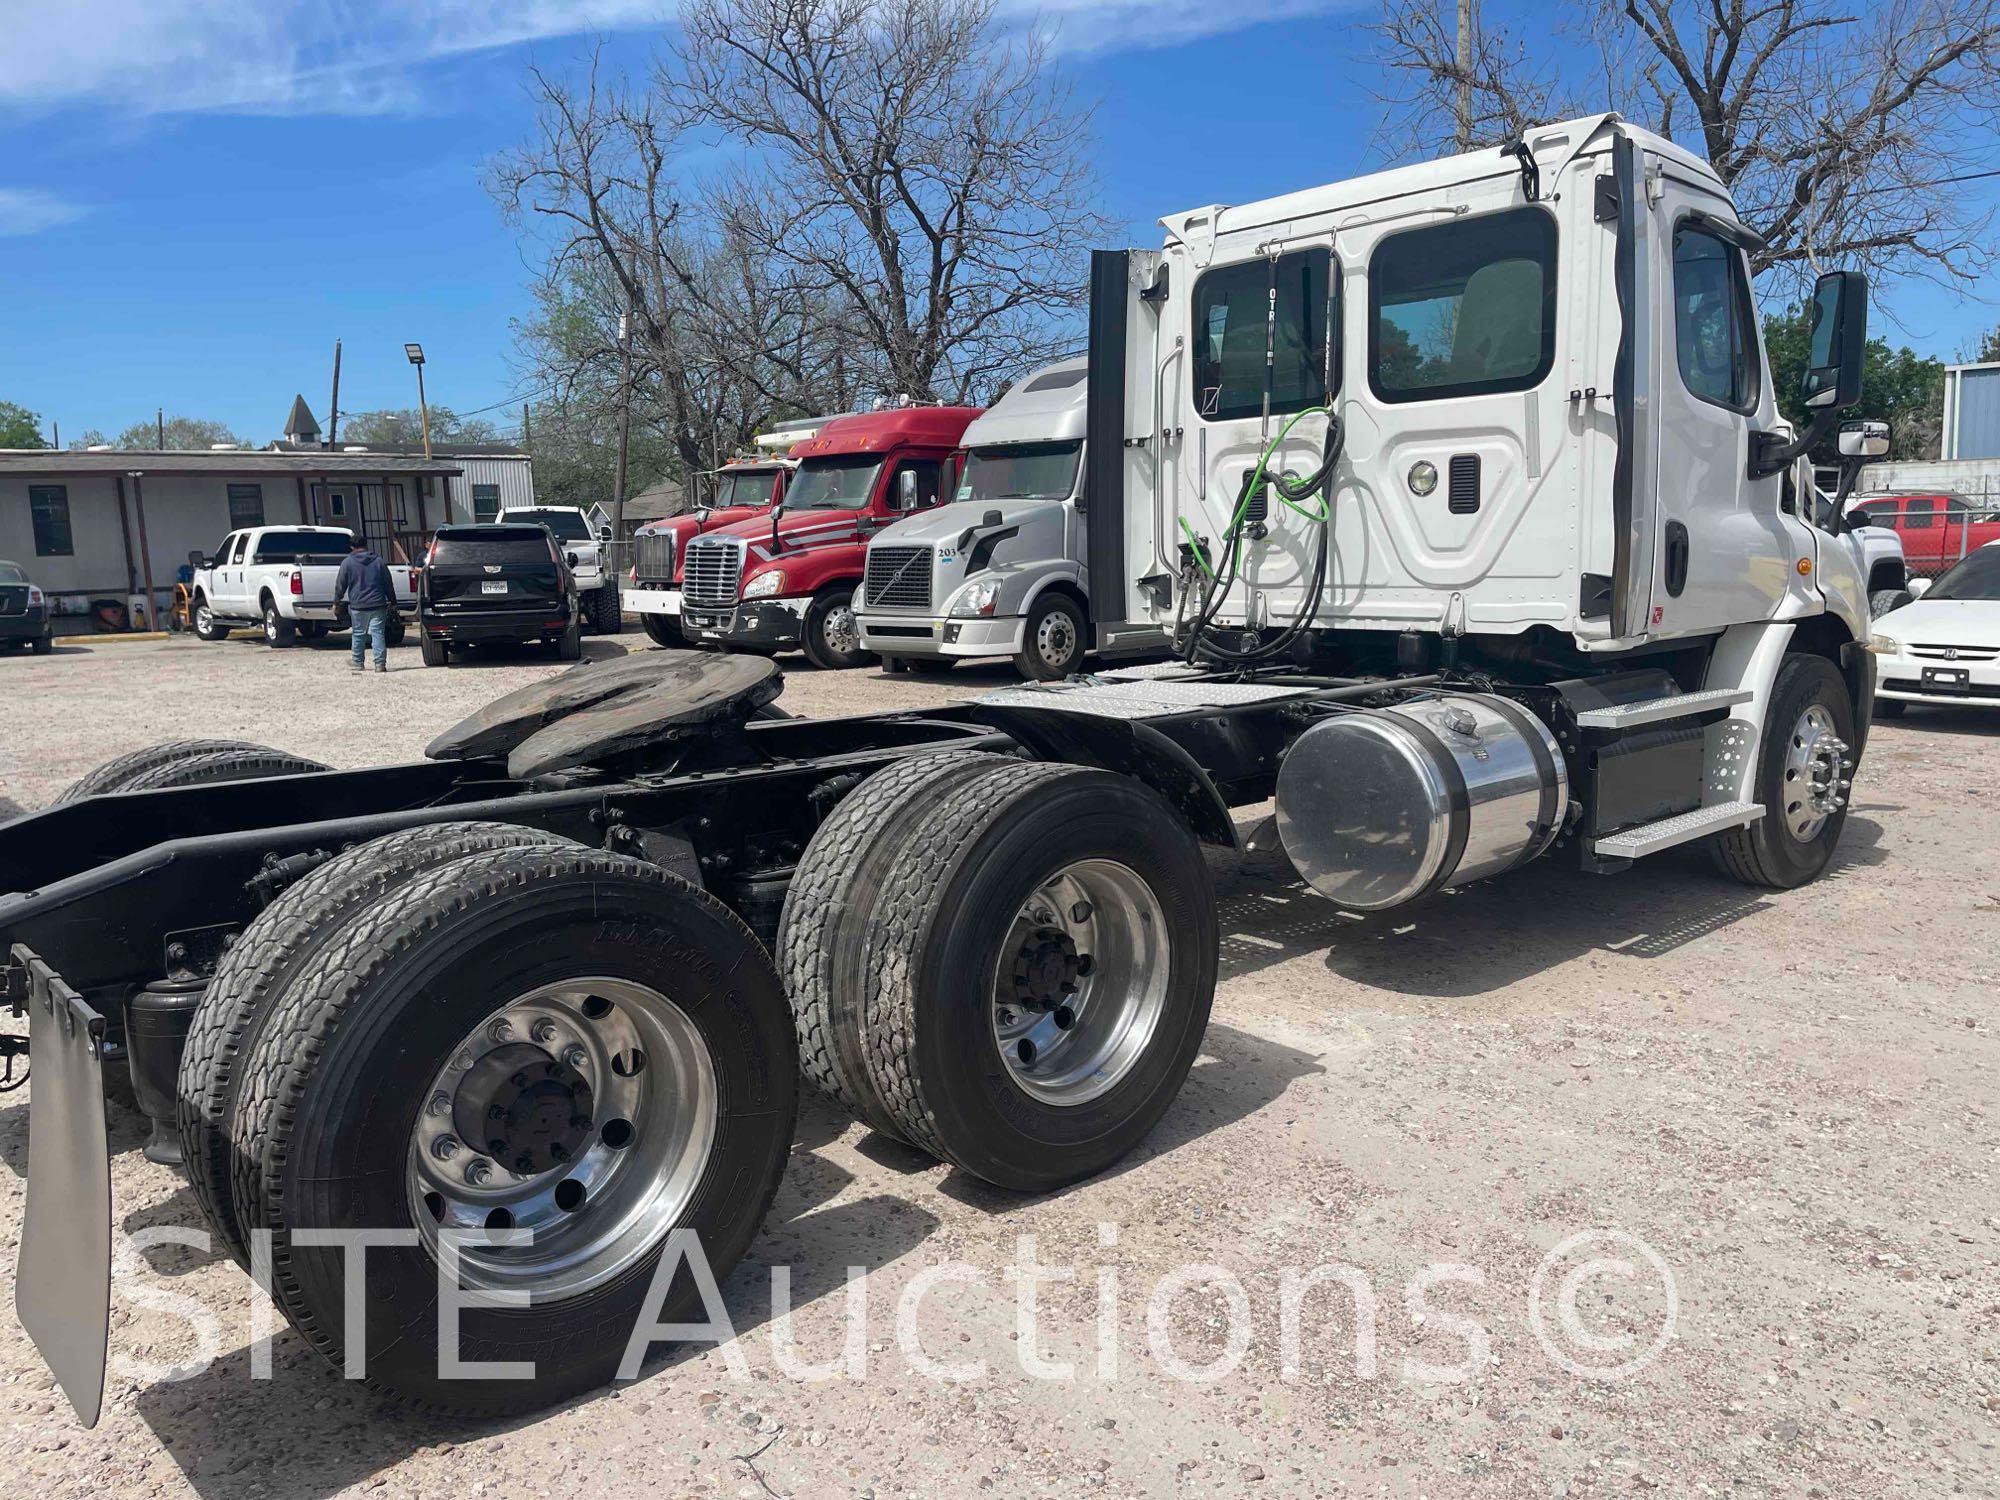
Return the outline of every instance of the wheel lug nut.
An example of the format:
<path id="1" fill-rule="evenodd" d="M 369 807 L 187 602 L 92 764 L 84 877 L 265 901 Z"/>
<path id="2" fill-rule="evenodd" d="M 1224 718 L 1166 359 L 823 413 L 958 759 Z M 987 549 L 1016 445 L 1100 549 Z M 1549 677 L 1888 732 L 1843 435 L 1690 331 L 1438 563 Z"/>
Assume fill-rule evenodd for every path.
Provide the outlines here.
<path id="1" fill-rule="evenodd" d="M 470 1051 L 462 1051 L 454 1058 L 453 1065 L 454 1069 L 461 1071 L 468 1070 L 473 1066 L 474 1059 Z"/>
<path id="2" fill-rule="evenodd" d="M 448 1134 L 440 1137 L 432 1144 L 433 1155 L 439 1160 L 448 1160 L 457 1154 L 460 1148 L 460 1142 L 453 1136 Z"/>
<path id="3" fill-rule="evenodd" d="M 562 1051 L 561 1058 L 562 1062 L 574 1069 L 581 1069 L 587 1060 L 586 1050 L 579 1044 L 572 1044 Z"/>
<path id="4" fill-rule="evenodd" d="M 489 1163 L 481 1158 L 476 1158 L 466 1165 L 464 1176 L 467 1182 L 475 1186 L 487 1183 L 492 1175 L 492 1169 Z"/>
<path id="5" fill-rule="evenodd" d="M 512 1023 L 503 1018 L 493 1023 L 489 1030 L 490 1037 L 496 1042 L 505 1042 L 512 1038 L 513 1030 Z"/>
<path id="6" fill-rule="evenodd" d="M 427 1109 L 430 1116 L 435 1117 L 441 1117 L 449 1113 L 451 1109 L 451 1101 L 449 1096 L 442 1092 L 438 1092 L 433 1095 L 428 1104 Z"/>
<path id="7" fill-rule="evenodd" d="M 532 1028 L 531 1035 L 534 1041 L 545 1045 L 554 1039 L 557 1033 L 557 1029 L 553 1021 L 544 1018 L 536 1022 Z"/>
<path id="8" fill-rule="evenodd" d="M 505 1110 L 498 1103 L 490 1105 L 487 1112 L 488 1119 L 497 1120 L 505 1119 Z"/>

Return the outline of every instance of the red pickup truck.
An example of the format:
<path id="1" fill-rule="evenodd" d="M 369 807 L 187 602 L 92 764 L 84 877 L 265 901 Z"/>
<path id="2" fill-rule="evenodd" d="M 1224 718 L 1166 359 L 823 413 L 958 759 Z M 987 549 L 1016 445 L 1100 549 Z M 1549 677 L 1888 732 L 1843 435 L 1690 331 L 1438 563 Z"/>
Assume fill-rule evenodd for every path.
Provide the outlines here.
<path id="1" fill-rule="evenodd" d="M 829 669 L 862 665 L 874 658 L 861 648 L 852 599 L 864 573 L 867 543 L 872 534 L 906 515 L 938 504 L 956 489 L 961 437 L 978 408 L 916 406 L 838 417 L 791 451 L 798 464 L 776 511 L 692 536 L 680 553 L 681 629 L 689 641 L 763 653 L 801 649 L 816 666 Z"/>
<path id="2" fill-rule="evenodd" d="M 660 646 L 678 647 L 685 644 L 679 620 L 682 605 L 677 571 L 687 543 L 695 536 L 748 519 L 768 515 L 784 498 L 786 482 L 797 465 L 787 456 L 734 459 L 714 472 L 713 504 L 697 510 L 648 523 L 634 533 L 634 561 L 623 597 L 623 609 L 638 614 L 647 633 Z"/>
<path id="3" fill-rule="evenodd" d="M 1942 492 L 1860 496 L 1849 505 L 1866 511 L 1877 524 L 1893 527 L 1902 543 L 1907 570 L 1912 577 L 1934 577 L 1986 544 L 2000 539 L 2000 509 L 1984 506 L 1959 495 Z"/>

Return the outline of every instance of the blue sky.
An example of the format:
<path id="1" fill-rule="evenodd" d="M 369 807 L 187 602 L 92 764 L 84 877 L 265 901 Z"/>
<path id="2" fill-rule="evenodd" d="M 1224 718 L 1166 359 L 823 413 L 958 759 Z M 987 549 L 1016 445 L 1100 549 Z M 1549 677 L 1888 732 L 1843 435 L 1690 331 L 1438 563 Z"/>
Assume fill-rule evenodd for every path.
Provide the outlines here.
<path id="1" fill-rule="evenodd" d="M 219 418 L 253 441 L 273 437 L 296 390 L 325 418 L 333 339 L 344 340 L 343 408 L 414 405 L 404 340 L 425 343 L 431 399 L 515 426 L 525 379 L 513 361 L 511 319 L 525 311 L 523 251 L 480 184 L 483 162 L 525 136 L 532 115 L 520 82 L 527 61 L 562 66 L 602 33 L 611 63 L 641 68 L 662 32 L 658 0 L 414 0 L 395 7 L 373 0 L 74 0 L 9 17 L 0 86 L 0 394 L 59 422 L 65 443 L 91 426 L 112 432 L 155 411 Z M 1063 59 L 1082 97 L 1098 100 L 1094 132 L 1109 211 L 1132 222 L 1131 243 L 1157 243 L 1156 215 L 1212 201 L 1244 201 L 1377 166 L 1368 5 L 1332 0 L 1057 0 Z M 1889 288 L 1890 335 L 1946 357 L 2000 311 L 1930 287 Z"/>

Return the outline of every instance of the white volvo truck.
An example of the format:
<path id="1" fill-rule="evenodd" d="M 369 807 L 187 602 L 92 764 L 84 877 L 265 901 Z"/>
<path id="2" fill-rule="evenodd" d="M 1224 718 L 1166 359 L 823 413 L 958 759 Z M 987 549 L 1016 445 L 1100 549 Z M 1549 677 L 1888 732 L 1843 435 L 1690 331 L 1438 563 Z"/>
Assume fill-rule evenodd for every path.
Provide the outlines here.
<path id="1" fill-rule="evenodd" d="M 1678 146 L 1600 114 L 1489 149 L 1267 200 L 1172 215 L 1162 249 L 1096 253 L 1091 272 L 1083 495 L 1094 645 L 1137 627 L 1170 632 L 1182 657 L 915 711 L 820 720 L 771 714 L 778 670 L 764 657 L 649 651 L 583 667 L 488 705 L 406 765 L 323 773 L 255 746 L 163 745 L 99 769 L 56 806 L 0 826 L 0 994 L 32 1016 L 33 1124 L 16 1305 L 86 1422 L 102 1401 L 112 1237 L 102 1069 L 115 1058 L 184 1164 L 207 1223 L 246 1268 L 269 1232 L 268 1291 L 319 1352 L 432 1409 L 492 1414 L 560 1401 L 615 1376 L 632 1333 L 695 1316 L 693 1278 L 651 1275 L 685 1231 L 722 1276 L 751 1243 L 785 1168 L 801 1076 L 866 1122 L 993 1184 L 1043 1192 L 1105 1170 L 1162 1118 L 1198 1054 L 1216 983 L 1221 921 L 1203 845 L 1237 844 L 1237 812 L 1275 799 L 1278 834 L 1303 877 L 1341 908 L 1383 912 L 1547 858 L 1606 875 L 1698 839 L 1742 882 L 1785 889 L 1815 879 L 1835 856 L 1875 689 L 1864 578 L 1838 506 L 1815 507 L 1803 455 L 1859 397 L 1866 287 L 1850 272 L 1823 276 L 1813 299 L 1806 433 L 1780 424 L 1734 207 L 1714 173 Z M 440 1269 L 505 1296 L 443 1323 Z M 460 1380 L 438 1358 L 452 1328 L 503 1377 Z M 394 1230 L 352 1275 L 328 1231 Z M 1841 439 L 1854 456 L 1884 441 L 1860 429 Z"/>
<path id="2" fill-rule="evenodd" d="M 965 430 L 965 466 L 953 502 L 897 522 L 870 540 L 857 617 L 863 648 L 879 654 L 887 671 L 977 657 L 1011 656 L 1024 678 L 1056 681 L 1077 672 L 1094 645 L 1101 658 L 1160 651 L 1166 638 L 1156 625 L 1131 626 L 1115 639 L 1093 642 L 1082 488 L 1087 362 L 1079 357 L 1040 369 L 1014 386 Z"/>

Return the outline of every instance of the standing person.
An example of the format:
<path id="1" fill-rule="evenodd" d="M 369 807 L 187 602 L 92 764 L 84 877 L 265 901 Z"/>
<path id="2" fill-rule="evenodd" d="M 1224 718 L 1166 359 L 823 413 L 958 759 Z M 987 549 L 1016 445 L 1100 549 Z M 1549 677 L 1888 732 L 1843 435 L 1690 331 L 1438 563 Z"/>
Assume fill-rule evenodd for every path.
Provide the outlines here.
<path id="1" fill-rule="evenodd" d="M 376 672 L 387 672 L 387 620 L 396 603 L 393 580 L 385 563 L 359 534 L 350 535 L 350 552 L 337 571 L 334 594 L 336 604 L 345 599 L 348 603 L 351 626 L 351 672 L 364 671 L 364 654 L 371 639 Z"/>

